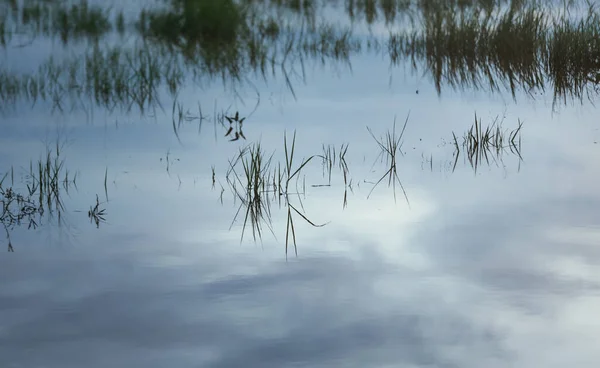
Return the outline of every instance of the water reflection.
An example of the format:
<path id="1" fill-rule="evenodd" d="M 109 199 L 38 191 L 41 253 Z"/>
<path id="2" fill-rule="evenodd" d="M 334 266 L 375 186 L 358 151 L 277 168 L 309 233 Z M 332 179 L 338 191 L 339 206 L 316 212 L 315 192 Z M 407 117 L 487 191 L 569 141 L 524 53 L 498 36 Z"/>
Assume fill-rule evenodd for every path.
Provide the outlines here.
<path id="1" fill-rule="evenodd" d="M 65 164 L 65 159 L 61 153 L 65 146 L 57 141 L 56 146 L 46 146 L 46 154 L 36 161 L 30 161 L 28 171 L 15 175 L 15 168 L 11 166 L 4 174 L 0 180 L 0 205 L 2 209 L 0 216 L 0 222 L 6 234 L 8 252 L 14 252 L 13 242 L 11 238 L 11 233 L 15 228 L 23 226 L 34 230 L 43 225 L 62 227 L 63 223 L 63 215 L 66 210 L 63 198 L 70 195 L 70 191 L 78 191 L 77 185 L 78 173 L 70 171 Z M 106 210 L 96 194 L 96 204 L 89 207 L 88 216 L 98 227 L 100 223 L 105 222 Z M 107 176 L 106 170 L 104 182 L 105 193 L 108 201 Z"/>
<path id="2" fill-rule="evenodd" d="M 580 86 L 592 87 L 592 63 L 570 59 L 593 54 L 595 43 L 585 33 L 572 33 L 572 54 L 549 64 L 549 46 L 561 27 L 530 27 L 536 22 L 562 17 L 544 6 L 525 1 L 193 1 L 198 8 L 183 10 L 188 2 L 176 0 L 121 21 L 132 38 L 116 47 L 112 33 L 69 38 L 64 55 L 55 49 L 51 65 L 42 59 L 41 75 L 27 70 L 15 56 L 2 73 L 3 110 L 16 109 L 18 115 L 1 121 L 2 197 L 16 214 L 48 200 L 29 191 L 40 180 L 20 181 L 9 165 L 20 160 L 32 141 L 54 124 L 65 124 L 73 129 L 78 147 L 69 156 L 69 169 L 51 154 L 50 192 L 58 186 L 62 206 L 50 206 L 62 218 L 70 207 L 83 209 L 78 216 L 83 224 L 75 246 L 40 241 L 40 233 L 25 231 L 9 240 L 17 254 L 0 254 L 0 366 L 434 366 L 454 367 L 565 365 L 576 355 L 581 366 L 598 362 L 597 148 L 594 111 L 571 110 L 553 120 L 551 111 L 522 98 L 520 89 L 547 90 L 571 70 L 581 83 L 552 94 L 580 96 Z M 432 81 L 431 86 L 408 80 L 400 91 L 385 90 L 390 66 L 411 64 L 415 71 Z M 511 102 L 505 118 L 493 118 L 506 106 L 494 98 L 461 96 L 446 90 L 507 89 L 520 103 Z M 280 82 L 298 99 L 283 112 L 267 99 L 272 83 Z M 496 169 L 482 176 L 484 166 L 502 165 L 507 157 L 528 160 L 520 174 L 500 178 Z M 84 114 L 70 108 L 106 107 L 95 122 L 81 124 Z M 310 71 L 311 65 L 352 66 L 332 83 L 329 69 Z M 116 189 L 107 210 L 108 166 Z M 255 108 L 238 102 L 241 95 L 257 93 Z M 221 98 L 208 83 L 224 80 L 226 97 Z M 443 176 L 433 172 L 434 162 L 448 163 Z M 77 206 L 70 206 L 64 194 L 81 195 Z M 405 198 L 395 203 L 396 189 L 405 189 Z M 300 254 L 283 263 L 282 251 Z M 209 123 L 220 139 L 204 134 Z M 36 108 L 23 112 L 24 102 L 36 102 Z M 261 250 L 239 241 L 261 241 Z M 219 20 L 227 18 L 239 22 L 230 28 Z M 579 24 L 577 13 L 564 29 Z M 593 42 L 587 55 L 582 42 Z M 149 115 L 157 124 L 143 124 Z"/>
<path id="3" fill-rule="evenodd" d="M 393 66 L 411 64 L 416 73 L 423 73 L 432 79 L 439 95 L 444 88 L 481 89 L 497 92 L 507 89 L 515 96 L 519 90 L 532 96 L 551 88 L 555 102 L 570 99 L 594 99 L 597 93 L 600 72 L 599 15 L 593 6 L 579 18 L 571 16 L 569 7 L 557 12 L 555 5 L 524 1 L 500 2 L 461 2 L 454 3 L 422 2 L 370 2 L 365 8 L 348 2 L 348 16 L 363 11 L 369 24 L 382 12 L 390 23 L 393 18 L 403 26 L 399 29 L 390 25 L 387 37 L 376 34 L 362 35 L 350 26 L 337 25 L 322 19 L 311 22 L 277 13 L 278 5 L 270 8 L 260 2 L 241 5 L 230 0 L 215 3 L 172 0 L 167 8 L 144 10 L 130 28 L 137 41 L 133 47 L 93 44 L 79 56 L 58 63 L 51 57 L 34 73 L 16 74 L 5 69 L 0 71 L 0 98 L 3 110 L 22 99 L 36 103 L 38 99 L 51 101 L 61 110 L 65 99 L 76 105 L 93 103 L 111 110 L 118 108 L 128 111 L 134 106 L 142 111 L 161 106 L 158 87 L 166 87 L 173 98 L 193 75 L 195 82 L 206 85 L 217 78 L 234 89 L 254 86 L 253 80 L 281 78 L 295 97 L 294 83 L 306 81 L 306 69 L 309 63 L 319 62 L 325 65 L 352 65 L 352 60 L 360 54 L 384 54 Z M 95 36 L 108 20 L 101 17 L 102 12 L 84 2 L 70 10 L 58 10 L 59 18 L 77 19 L 65 32 Z M 279 6 L 311 13 L 318 5 L 297 8 L 284 1 Z M 396 10 L 405 12 L 411 16 L 401 21 L 393 15 Z M 60 21 L 53 18 L 47 21 L 57 27 Z M 4 29 L 14 22 L 4 21 Z M 78 22 L 91 23 L 87 26 L 78 26 Z M 20 17 L 12 11 L 7 17 Z M 41 8 L 62 6 L 45 4 Z M 44 9 L 37 13 L 43 20 Z"/>
<path id="4" fill-rule="evenodd" d="M 302 197 L 306 192 L 305 177 L 300 188 L 299 182 L 303 169 L 318 155 L 313 155 L 301 160 L 298 164 L 294 165 L 296 137 L 295 131 L 292 140 L 288 143 L 287 135 L 284 134 L 284 162 L 272 162 L 273 154 L 268 156 L 259 142 L 241 149 L 236 157 L 229 161 L 229 167 L 225 178 L 234 196 L 234 200 L 239 200 L 240 204 L 232 222 L 231 227 L 235 223 L 239 215 L 243 216 L 241 239 L 242 241 L 247 225 L 251 228 L 254 241 L 262 238 L 264 224 L 275 235 L 272 226 L 271 211 L 272 201 L 287 208 L 285 244 L 285 253 L 287 258 L 288 247 L 293 245 L 295 253 L 297 257 L 296 231 L 294 225 L 294 216 L 299 217 L 314 227 L 322 227 L 327 224 L 317 224 L 310 220 L 307 215 L 298 210 L 298 205 L 303 209 Z M 297 198 L 297 204 L 293 204 L 292 198 Z M 328 156 L 320 156 L 325 160 Z M 214 184 L 214 169 L 213 171 L 213 186 Z M 294 186 L 290 187 L 292 181 Z"/>
<path id="5" fill-rule="evenodd" d="M 503 155 L 507 152 L 511 153 L 519 158 L 519 165 L 522 160 L 521 151 L 521 130 L 524 124 L 519 120 L 518 125 L 514 130 L 505 130 L 502 125 L 504 121 L 496 117 L 490 125 L 482 126 L 481 118 L 477 119 L 477 114 L 475 113 L 474 123 L 462 137 L 462 141 L 459 145 L 459 140 L 453 131 L 454 154 L 455 158 L 452 171 L 454 171 L 462 152 L 476 174 L 479 166 L 483 163 L 489 165 L 491 161 L 496 164 L 502 161 Z"/>
<path id="6" fill-rule="evenodd" d="M 386 172 L 379 179 L 373 186 L 367 197 L 368 198 L 376 187 L 385 179 L 388 178 L 388 188 L 390 185 L 393 187 L 394 201 L 396 201 L 396 181 L 401 189 L 408 205 L 410 206 L 410 204 L 406 191 L 398 174 L 398 165 L 397 161 L 399 155 L 403 155 L 402 146 L 402 140 L 410 115 L 409 113 L 399 134 L 396 131 L 396 119 L 394 118 L 393 130 L 388 130 L 384 138 L 376 138 L 372 131 L 368 127 L 368 130 L 371 136 L 377 143 L 380 149 L 377 159 L 381 159 L 385 163 L 388 168 Z"/>

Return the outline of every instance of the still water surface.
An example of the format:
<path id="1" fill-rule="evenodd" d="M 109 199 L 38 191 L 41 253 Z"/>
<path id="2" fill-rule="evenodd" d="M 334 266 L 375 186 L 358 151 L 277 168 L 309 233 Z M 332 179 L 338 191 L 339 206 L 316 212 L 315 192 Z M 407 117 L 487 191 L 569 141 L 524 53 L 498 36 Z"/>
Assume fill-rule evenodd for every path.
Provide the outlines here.
<path id="1" fill-rule="evenodd" d="M 240 89 L 237 96 L 217 82 L 202 88 L 189 84 L 178 93 L 178 102 L 195 113 L 198 103 L 212 114 L 213 106 L 244 116 L 244 139 L 230 142 L 222 126 L 209 121 L 183 123 L 174 135 L 171 99 L 150 113 L 76 109 L 52 112 L 53 103 L 20 101 L 0 119 L 0 166 L 15 188 L 26 189 L 21 180 L 44 151 L 59 138 L 66 168 L 77 174 L 77 188 L 63 194 L 64 209 L 59 220 L 45 214 L 36 230 L 17 225 L 9 234 L 14 252 L 0 253 L 0 367 L 420 367 L 594 367 L 600 359 L 600 260 L 599 127 L 596 107 L 587 101 L 555 105 L 551 90 L 534 95 L 447 88 L 439 94 L 431 78 L 411 71 L 410 65 L 390 69 L 389 60 L 368 53 L 353 57 L 351 67 L 307 66 L 307 80 L 294 84 L 295 99 L 282 78 L 265 82 L 255 77 L 255 88 Z M 293 212 L 297 255 L 291 242 L 285 255 L 288 208 L 275 197 L 270 204 L 270 225 L 262 225 L 262 238 L 253 241 L 251 225 L 243 226 L 245 207 L 234 222 L 240 203 L 227 183 L 227 171 L 241 148 L 259 141 L 274 163 L 284 165 L 284 131 L 289 142 L 296 131 L 294 166 L 310 156 L 323 154 L 323 145 L 347 145 L 347 184 L 337 163 L 333 166 L 331 184 L 318 156 L 309 162 L 293 184 L 289 200 L 316 228 Z M 486 127 L 498 116 L 508 132 L 523 123 L 518 154 L 507 151 L 474 168 L 463 155 L 455 160 L 453 131 L 459 140 L 472 126 L 476 115 Z M 375 182 L 389 169 L 367 127 L 379 138 L 392 130 L 395 117 L 397 133 L 408 118 L 396 169 L 409 203 L 398 185 L 395 192 L 386 179 L 371 192 Z M 31 59 L 21 61 L 20 55 L 37 55 L 52 49 L 6 48 L 2 56 L 11 70 L 27 69 Z M 98 197 L 105 214 L 98 227 L 86 216 Z M 57 58 L 67 51 L 55 45 Z"/>

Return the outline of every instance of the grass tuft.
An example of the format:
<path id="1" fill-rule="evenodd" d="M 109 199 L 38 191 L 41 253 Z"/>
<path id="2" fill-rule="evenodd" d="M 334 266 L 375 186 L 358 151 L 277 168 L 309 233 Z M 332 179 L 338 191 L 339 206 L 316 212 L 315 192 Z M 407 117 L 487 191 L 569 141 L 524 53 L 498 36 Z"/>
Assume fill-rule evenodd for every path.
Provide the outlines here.
<path id="1" fill-rule="evenodd" d="M 388 187 L 393 186 L 394 200 L 396 203 L 396 182 L 399 185 L 403 193 L 407 203 L 410 208 L 410 203 L 404 187 L 398 175 L 398 156 L 403 155 L 402 148 L 402 139 L 410 116 L 409 112 L 405 121 L 401 131 L 397 135 L 396 128 L 396 117 L 394 117 L 394 123 L 391 131 L 387 131 L 385 136 L 380 138 L 376 137 L 368 126 L 367 129 L 372 137 L 377 143 L 380 149 L 380 151 L 377 158 L 385 162 L 388 168 L 387 170 L 374 185 L 367 197 L 368 199 L 376 187 L 387 177 L 388 179 Z"/>
<path id="2" fill-rule="evenodd" d="M 519 119 L 518 126 L 512 130 L 505 130 L 502 125 L 503 121 L 496 117 L 492 123 L 486 126 L 482 125 L 481 118 L 478 119 L 476 112 L 474 121 L 468 131 L 463 136 L 461 144 L 453 131 L 453 143 L 455 151 L 455 159 L 453 167 L 453 171 L 455 170 L 460 153 L 464 152 L 465 156 L 469 163 L 476 173 L 479 166 L 484 162 L 489 165 L 491 161 L 497 163 L 502 161 L 502 156 L 507 150 L 516 155 L 522 160 L 521 153 L 521 131 L 524 123 Z"/>
<path id="3" fill-rule="evenodd" d="M 254 241 L 261 240 L 264 232 L 263 226 L 266 226 L 275 237 L 272 225 L 271 198 L 277 199 L 281 206 L 282 201 L 287 210 L 285 252 L 287 257 L 290 245 L 294 245 L 294 251 L 297 256 L 296 230 L 294 223 L 294 216 L 298 215 L 313 227 L 320 227 L 326 224 L 315 224 L 291 202 L 290 195 L 297 194 L 301 207 L 302 204 L 298 189 L 298 180 L 303 170 L 316 155 L 299 161 L 295 160 L 295 148 L 296 136 L 295 131 L 290 143 L 284 133 L 284 162 L 273 163 L 274 152 L 268 156 L 260 143 L 255 143 L 240 149 L 235 158 L 229 161 L 229 168 L 226 174 L 226 179 L 235 199 L 241 201 L 230 227 L 231 228 L 241 214 L 244 214 L 241 237 L 240 242 L 243 238 L 248 225 L 251 229 Z M 290 184 L 295 180 L 296 186 L 296 192 L 291 192 Z"/>

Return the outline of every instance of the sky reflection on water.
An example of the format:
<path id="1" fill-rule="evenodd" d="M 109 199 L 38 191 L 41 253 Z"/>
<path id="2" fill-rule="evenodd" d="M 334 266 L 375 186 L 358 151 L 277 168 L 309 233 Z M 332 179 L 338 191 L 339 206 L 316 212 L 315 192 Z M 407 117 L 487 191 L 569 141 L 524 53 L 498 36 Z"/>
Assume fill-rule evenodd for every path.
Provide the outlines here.
<path id="1" fill-rule="evenodd" d="M 181 129 L 182 147 L 173 133 L 169 108 L 153 117 L 107 115 L 97 110 L 92 121 L 79 110 L 66 115 L 50 115 L 45 104 L 1 118 L 0 157 L 1 167 L 24 166 L 45 149 L 42 140 L 54 138 L 57 131 L 71 143 L 65 148 L 68 166 L 80 172 L 80 189 L 66 199 L 65 226 L 13 231 L 14 254 L 0 253 L 0 365 L 8 367 L 161 367 L 165 366 L 192 367 L 365 367 L 410 366 L 459 367 L 561 367 L 567 364 L 591 368 L 600 358 L 597 351 L 600 274 L 598 195 L 595 184 L 600 176 L 595 109 L 589 105 L 566 106 L 553 113 L 550 94 L 538 99 L 448 91 L 439 96 L 428 80 L 397 72 L 390 87 L 388 65 L 374 56 L 356 58 L 351 74 L 335 75 L 326 68 L 311 72 L 305 85 L 297 85 L 295 102 L 283 84 L 260 87 L 261 105 L 245 124 L 248 141 L 226 142 L 221 128 L 207 123 L 199 136 L 193 123 Z M 241 223 L 230 224 L 238 207 L 226 186 L 222 205 L 219 190 L 229 161 L 243 145 L 260 139 L 268 152 L 283 153 L 283 132 L 296 129 L 298 157 L 321 153 L 321 145 L 349 143 L 349 170 L 355 184 L 345 209 L 342 204 L 344 185 L 335 169 L 332 187 L 310 187 L 325 182 L 317 161 L 306 169 L 307 193 L 303 200 L 306 216 L 318 223 L 331 222 L 319 229 L 297 220 L 298 257 L 284 254 L 286 211 L 273 206 L 274 237 L 269 232 L 255 245 L 248 234 L 240 245 Z M 476 174 L 462 159 L 452 173 L 452 131 L 461 136 L 472 124 L 475 111 L 485 124 L 504 114 L 507 129 L 524 120 L 521 160 L 508 154 L 502 164 L 481 167 Z M 383 135 L 396 117 L 402 123 L 410 111 L 399 172 L 411 203 L 409 208 L 398 191 L 398 202 L 384 182 L 366 199 L 372 185 L 385 171 L 385 165 L 373 164 L 379 149 L 365 127 Z M 192 109 L 200 98 L 203 107 L 225 100 L 227 93 L 214 86 L 203 92 L 191 87 L 180 94 L 181 102 Z M 104 202 L 104 171 L 108 172 L 107 222 L 96 229 L 85 215 L 97 193 Z M 232 104 L 231 111 L 250 112 L 256 102 L 250 90 L 245 104 Z M 214 165 L 219 182 L 213 191 L 210 166 Z M 166 172 L 166 152 L 174 161 Z"/>

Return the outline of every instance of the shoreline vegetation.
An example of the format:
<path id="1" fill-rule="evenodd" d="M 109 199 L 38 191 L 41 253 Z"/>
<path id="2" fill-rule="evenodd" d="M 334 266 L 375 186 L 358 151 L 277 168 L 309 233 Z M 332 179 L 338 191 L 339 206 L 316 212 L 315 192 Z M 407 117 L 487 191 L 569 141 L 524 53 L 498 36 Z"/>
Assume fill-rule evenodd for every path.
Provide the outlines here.
<path id="1" fill-rule="evenodd" d="M 59 110 L 90 103 L 104 108 L 130 111 L 134 107 L 142 112 L 160 105 L 165 90 L 173 98 L 190 79 L 201 86 L 219 79 L 234 91 L 243 86 L 252 88 L 252 78 L 282 80 L 295 98 L 294 84 L 305 81 L 307 67 L 315 64 L 351 68 L 353 57 L 367 52 L 387 57 L 391 67 L 409 66 L 413 72 L 427 76 L 434 84 L 439 95 L 446 89 L 477 89 L 494 92 L 525 93 L 531 95 L 551 90 L 556 104 L 574 100 L 593 100 L 600 90 L 600 13 L 595 5 L 577 1 L 561 2 L 470 0 L 459 1 L 357 0 L 334 1 L 296 0 L 247 1 L 175 0 L 164 1 L 164 6 L 141 10 L 137 16 L 95 6 L 84 0 L 51 2 L 30 0 L 0 0 L 0 47 L 6 51 L 17 48 L 34 47 L 38 38 L 59 39 L 65 50 L 74 49 L 67 57 L 51 55 L 35 71 L 20 73 L 0 68 L 0 109 L 4 111 L 20 101 L 30 102 L 49 101 Z M 372 26 L 378 22 L 386 26 L 385 32 L 375 32 Z M 336 14 L 340 21 L 332 22 L 327 14 Z"/>

